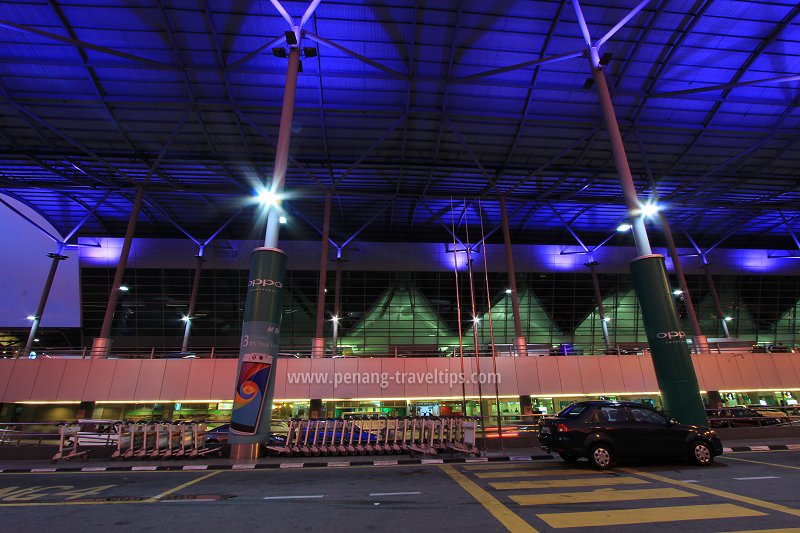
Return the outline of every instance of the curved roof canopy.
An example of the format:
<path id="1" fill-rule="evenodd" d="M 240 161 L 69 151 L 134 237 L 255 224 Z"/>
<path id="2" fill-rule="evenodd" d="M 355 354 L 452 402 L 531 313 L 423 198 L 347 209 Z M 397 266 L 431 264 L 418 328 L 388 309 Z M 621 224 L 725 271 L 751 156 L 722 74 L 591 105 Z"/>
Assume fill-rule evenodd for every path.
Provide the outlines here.
<path id="1" fill-rule="evenodd" d="M 284 207 L 288 220 L 281 238 L 318 240 L 326 191 L 333 191 L 332 235 L 366 240 L 453 241 L 447 230 L 468 224 L 474 242 L 482 233 L 495 242 L 501 238 L 499 194 L 506 195 L 512 240 L 522 243 L 574 243 L 573 232 L 589 246 L 603 241 L 627 216 L 592 74 L 585 35 L 599 48 L 640 199 L 662 201 L 681 245 L 689 234 L 700 246 L 797 248 L 790 227 L 800 229 L 798 128 L 800 92 L 800 8 L 794 0 L 658 0 L 580 1 L 586 32 L 582 32 L 575 1 L 323 0 L 315 3 L 254 0 L 12 0 L 0 3 L 0 192 L 32 205 L 63 234 L 112 236 L 124 235 L 136 186 L 147 184 L 136 236 L 190 236 L 202 242 L 221 228 L 227 238 L 252 238 L 263 234 L 263 218 L 250 199 L 271 179 L 286 79 L 289 19 L 299 27 L 302 70 L 298 79 Z M 630 236 L 619 236 L 613 243 L 630 244 Z"/>

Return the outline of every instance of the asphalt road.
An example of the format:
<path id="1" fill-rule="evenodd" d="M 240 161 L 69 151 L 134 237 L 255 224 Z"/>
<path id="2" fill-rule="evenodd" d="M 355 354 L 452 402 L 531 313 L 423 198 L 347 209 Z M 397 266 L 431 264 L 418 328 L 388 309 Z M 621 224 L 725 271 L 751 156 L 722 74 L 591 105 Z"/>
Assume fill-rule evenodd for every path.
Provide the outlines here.
<path id="1" fill-rule="evenodd" d="M 683 532 L 800 531 L 800 450 L 727 454 L 707 469 L 677 463 L 620 466 L 609 472 L 598 472 L 582 461 L 572 466 L 557 460 L 547 461 L 380 467 L 309 468 L 233 471 L 108 472 L 0 474 L 0 531 L 131 531 L 168 530 L 172 532 L 285 531 L 356 532 L 461 531 L 590 531 L 623 533 L 650 530 Z"/>

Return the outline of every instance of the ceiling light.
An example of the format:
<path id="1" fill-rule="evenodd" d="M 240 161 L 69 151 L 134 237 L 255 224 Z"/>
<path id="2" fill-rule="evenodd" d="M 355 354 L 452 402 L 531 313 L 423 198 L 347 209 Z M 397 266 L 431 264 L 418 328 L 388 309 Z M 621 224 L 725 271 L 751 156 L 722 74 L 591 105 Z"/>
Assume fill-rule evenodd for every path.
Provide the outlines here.
<path id="1" fill-rule="evenodd" d="M 654 215 L 659 212 L 660 208 L 657 203 L 646 203 L 640 207 L 641 215 L 644 217 L 649 217 Z"/>
<path id="2" fill-rule="evenodd" d="M 632 228 L 631 224 L 627 223 L 623 223 L 618 226 L 616 230 L 619 232 L 626 232 L 630 230 Z"/>
<path id="3" fill-rule="evenodd" d="M 675 289 L 672 294 L 678 296 L 683 294 L 683 291 L 679 289 Z"/>

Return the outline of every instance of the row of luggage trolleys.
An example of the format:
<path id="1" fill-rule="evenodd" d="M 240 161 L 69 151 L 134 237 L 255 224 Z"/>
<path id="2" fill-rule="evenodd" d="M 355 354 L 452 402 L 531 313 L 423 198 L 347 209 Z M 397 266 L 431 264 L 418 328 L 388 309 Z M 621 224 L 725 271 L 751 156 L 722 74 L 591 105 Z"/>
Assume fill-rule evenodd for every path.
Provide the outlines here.
<path id="1" fill-rule="evenodd" d="M 51 459 L 52 463 L 62 460 L 80 459 L 84 461 L 88 460 L 90 452 L 98 447 L 114 447 L 111 459 L 149 459 L 192 458 L 221 453 L 224 446 L 218 444 L 207 445 L 205 438 L 206 424 L 202 422 L 160 421 L 144 422 L 127 422 L 119 420 L 94 420 L 82 419 L 74 423 L 67 423 L 59 425 L 59 449 Z"/>
<path id="2" fill-rule="evenodd" d="M 382 454 L 424 454 L 435 455 L 441 452 L 477 454 L 478 450 L 475 444 L 476 422 L 472 417 L 398 417 L 370 418 L 365 417 L 353 419 L 290 419 L 286 441 L 281 445 L 272 443 L 267 447 L 271 452 L 286 455 L 324 456 Z"/>

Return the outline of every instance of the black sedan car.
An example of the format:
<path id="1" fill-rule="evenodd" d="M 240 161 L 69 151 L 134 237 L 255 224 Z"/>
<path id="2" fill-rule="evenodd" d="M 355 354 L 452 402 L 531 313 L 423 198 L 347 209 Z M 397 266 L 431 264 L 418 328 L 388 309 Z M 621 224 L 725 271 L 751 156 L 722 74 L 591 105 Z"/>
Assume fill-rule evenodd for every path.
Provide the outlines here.
<path id="1" fill-rule="evenodd" d="M 547 452 L 556 451 L 566 462 L 573 462 L 584 456 L 597 468 L 608 469 L 619 459 L 676 458 L 687 458 L 697 465 L 706 466 L 712 464 L 714 457 L 722 454 L 722 444 L 715 432 L 706 427 L 681 424 L 669 419 L 649 406 L 631 402 L 585 401 L 572 404 L 552 419 L 543 420 L 539 428 L 539 445 Z"/>

